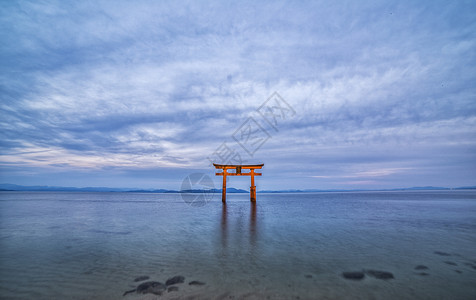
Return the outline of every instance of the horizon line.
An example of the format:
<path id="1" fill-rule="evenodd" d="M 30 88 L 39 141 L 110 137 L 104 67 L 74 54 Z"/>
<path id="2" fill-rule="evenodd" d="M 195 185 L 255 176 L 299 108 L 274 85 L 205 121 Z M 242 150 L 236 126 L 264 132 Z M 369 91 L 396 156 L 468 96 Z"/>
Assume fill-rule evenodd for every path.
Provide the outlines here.
<path id="1" fill-rule="evenodd" d="M 159 188 L 143 188 L 99 187 L 90 186 L 86 187 L 52 186 L 46 185 L 31 185 L 33 186 L 4 183 L 0 185 L 0 191 L 42 191 L 87 192 L 133 192 L 156 193 L 167 193 L 196 192 L 198 193 L 205 192 L 221 193 L 221 188 L 205 189 L 192 189 L 182 190 Z M 474 186 L 442 187 L 436 186 L 427 186 L 405 187 L 393 188 L 371 189 L 360 188 L 350 189 L 340 189 L 336 188 L 330 189 L 282 189 L 278 190 L 268 189 L 258 190 L 257 193 L 301 193 L 324 192 L 343 192 L 372 191 L 407 191 L 430 190 L 471 190 L 476 189 L 476 185 Z M 242 189 L 230 187 L 229 190 L 233 193 L 248 193 L 249 191 Z"/>

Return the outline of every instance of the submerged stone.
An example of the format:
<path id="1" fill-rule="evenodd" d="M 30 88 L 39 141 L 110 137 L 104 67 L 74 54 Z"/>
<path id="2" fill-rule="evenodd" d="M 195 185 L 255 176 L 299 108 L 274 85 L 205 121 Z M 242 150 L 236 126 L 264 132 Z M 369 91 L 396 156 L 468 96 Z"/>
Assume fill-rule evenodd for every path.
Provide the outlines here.
<path id="1" fill-rule="evenodd" d="M 343 272 L 342 275 L 344 278 L 354 280 L 360 280 L 364 278 L 365 276 L 366 275 L 362 272 L 358 271 L 354 271 L 352 272 Z"/>
<path id="2" fill-rule="evenodd" d="M 169 278 L 166 282 L 166 284 L 167 286 L 180 283 L 183 283 L 185 278 L 184 276 L 175 276 L 171 278 Z"/>
<path id="3" fill-rule="evenodd" d="M 127 295 L 127 294 L 136 292 L 136 289 L 132 289 L 132 290 L 127 291 L 123 293 L 123 296 Z"/>
<path id="4" fill-rule="evenodd" d="M 415 270 L 426 270 L 429 268 L 427 266 L 423 265 L 417 265 L 415 268 Z"/>
<path id="5" fill-rule="evenodd" d="M 190 284 L 188 285 L 205 285 L 205 283 L 204 282 L 196 281 L 192 281 L 188 283 Z"/>
<path id="6" fill-rule="evenodd" d="M 451 254 L 444 252 L 438 251 L 434 251 L 435 254 L 442 256 L 451 256 Z"/>
<path id="7" fill-rule="evenodd" d="M 365 273 L 370 276 L 378 279 L 382 279 L 384 280 L 389 279 L 393 279 L 394 277 L 394 276 L 391 272 L 375 270 L 365 270 Z"/>
<path id="8" fill-rule="evenodd" d="M 162 283 L 154 281 L 149 281 L 141 284 L 136 288 L 137 293 L 144 294 L 151 293 L 157 295 L 162 295 L 162 293 L 166 288 L 166 286 Z"/>
<path id="9" fill-rule="evenodd" d="M 151 293 L 157 295 L 162 295 L 162 292 L 166 289 L 165 285 L 159 282 L 151 281 L 150 281 L 140 284 L 137 288 L 124 292 L 123 296 L 127 295 L 127 294 L 136 292 L 142 294 L 146 294 Z M 142 276 L 148 278 L 150 278 L 146 276 Z"/>
<path id="10" fill-rule="evenodd" d="M 449 265 L 457 266 L 458 265 L 454 262 L 450 261 L 445 261 L 443 262 Z"/>
<path id="11" fill-rule="evenodd" d="M 171 286 L 167 288 L 167 292 L 171 292 L 178 291 L 179 289 L 179 287 L 175 286 Z"/>
<path id="12" fill-rule="evenodd" d="M 134 282 L 137 282 L 147 280 L 151 277 L 148 276 L 140 276 L 136 278 L 135 277 Z"/>

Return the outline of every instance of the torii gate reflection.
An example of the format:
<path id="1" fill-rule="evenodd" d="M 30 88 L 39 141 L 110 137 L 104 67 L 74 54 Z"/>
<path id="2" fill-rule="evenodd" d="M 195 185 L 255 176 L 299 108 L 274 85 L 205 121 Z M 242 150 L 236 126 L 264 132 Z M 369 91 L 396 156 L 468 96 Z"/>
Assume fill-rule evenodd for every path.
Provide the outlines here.
<path id="1" fill-rule="evenodd" d="M 244 226 L 237 226 L 235 225 L 240 224 L 240 220 L 234 219 L 229 225 L 229 214 L 227 210 L 227 204 L 222 205 L 221 218 L 221 225 L 220 223 L 221 231 L 221 236 L 222 250 L 226 250 L 228 247 L 230 226 L 231 224 L 232 228 L 232 232 L 238 233 L 241 236 L 244 232 Z M 256 246 L 256 242 L 258 237 L 258 231 L 259 227 L 257 223 L 257 202 L 250 202 L 249 229 L 249 237 L 250 245 L 253 250 Z M 243 218 L 243 214 L 239 214 L 238 217 L 239 219 Z M 232 223 L 235 221 L 235 224 Z"/>
<path id="2" fill-rule="evenodd" d="M 254 176 L 261 176 L 263 173 L 255 173 L 255 169 L 261 169 L 265 164 L 247 165 L 229 165 L 217 164 L 213 163 L 216 169 L 222 169 L 222 173 L 216 173 L 217 176 L 223 176 L 222 197 L 222 202 L 225 203 L 226 201 L 226 176 L 251 176 L 250 197 L 250 202 L 256 202 L 256 187 L 254 181 Z M 226 171 L 231 169 L 235 169 L 235 173 L 229 173 Z M 249 173 L 242 173 L 242 169 L 249 170 Z"/>

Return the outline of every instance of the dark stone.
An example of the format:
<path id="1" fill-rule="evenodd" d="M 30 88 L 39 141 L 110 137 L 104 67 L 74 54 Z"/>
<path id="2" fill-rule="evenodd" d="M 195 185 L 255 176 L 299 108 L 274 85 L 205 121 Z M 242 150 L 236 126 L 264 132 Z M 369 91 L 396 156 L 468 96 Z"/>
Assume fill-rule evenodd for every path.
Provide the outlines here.
<path id="1" fill-rule="evenodd" d="M 428 276 L 429 274 L 425 272 L 419 272 L 421 273 L 417 273 L 417 275 L 424 276 Z"/>
<path id="2" fill-rule="evenodd" d="M 370 276 L 378 279 L 382 279 L 384 280 L 389 279 L 393 279 L 394 277 L 394 276 L 391 272 L 374 270 L 365 270 L 365 273 Z"/>
<path id="3" fill-rule="evenodd" d="M 415 270 L 426 270 L 429 268 L 427 266 L 423 265 L 419 265 L 415 267 Z"/>
<path id="4" fill-rule="evenodd" d="M 355 271 L 351 272 L 343 272 L 342 275 L 344 278 L 354 280 L 362 280 L 365 276 L 366 275 L 362 272 L 358 271 Z"/>
<path id="5" fill-rule="evenodd" d="M 162 295 L 162 292 L 165 291 L 166 287 L 163 283 L 153 281 L 149 281 L 141 284 L 136 288 L 137 293 L 144 294 L 151 293 L 157 295 Z"/>
<path id="6" fill-rule="evenodd" d="M 449 265 L 457 266 L 458 265 L 454 262 L 449 261 L 445 261 L 443 262 Z"/>
<path id="7" fill-rule="evenodd" d="M 451 256 L 451 254 L 444 252 L 438 251 L 434 251 L 435 254 L 442 256 Z"/>
<path id="8" fill-rule="evenodd" d="M 175 276 L 171 278 L 169 278 L 166 282 L 166 284 L 167 286 L 180 283 L 183 283 L 185 278 L 184 276 Z"/>
<path id="9" fill-rule="evenodd" d="M 134 282 L 137 282 L 147 280 L 149 279 L 149 276 L 140 276 L 136 278 L 135 277 Z"/>
<path id="10" fill-rule="evenodd" d="M 167 292 L 171 292 L 178 291 L 179 289 L 179 287 L 175 286 L 171 286 L 167 288 Z"/>
<path id="11" fill-rule="evenodd" d="M 196 281 L 192 281 L 188 283 L 190 284 L 188 285 L 205 285 L 205 283 L 204 282 Z"/>
<path id="12" fill-rule="evenodd" d="M 309 274 L 305 275 L 306 278 L 312 278 L 313 276 Z"/>
<path id="13" fill-rule="evenodd" d="M 456 270 L 454 271 L 461 274 L 463 272 L 459 270 Z"/>
<path id="14" fill-rule="evenodd" d="M 130 293 L 136 292 L 136 289 L 134 289 L 124 292 L 123 296 L 124 296 Z"/>

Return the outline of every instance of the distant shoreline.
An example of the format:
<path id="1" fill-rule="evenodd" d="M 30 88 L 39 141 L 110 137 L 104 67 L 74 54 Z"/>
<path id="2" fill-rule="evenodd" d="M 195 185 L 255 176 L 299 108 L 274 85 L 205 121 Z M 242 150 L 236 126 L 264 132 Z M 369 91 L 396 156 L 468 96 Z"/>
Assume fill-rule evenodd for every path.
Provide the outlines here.
<path id="1" fill-rule="evenodd" d="M 26 186 L 11 184 L 0 184 L 0 192 L 4 192 L 8 191 L 13 192 L 17 191 L 20 192 L 83 192 L 112 192 L 135 193 L 201 193 L 205 192 L 210 193 L 221 193 L 221 189 L 198 190 L 200 189 L 186 190 L 151 189 L 119 188 L 97 187 L 85 187 L 81 188 L 73 187 L 45 186 Z M 332 192 L 374 192 L 397 191 L 441 191 L 464 190 L 476 190 L 476 186 L 450 188 L 446 187 L 439 187 L 427 186 L 425 187 L 395 188 L 393 189 L 310 189 L 298 190 L 265 190 L 257 191 L 257 193 L 309 193 Z M 227 188 L 227 193 L 250 193 L 246 190 L 233 188 Z"/>

